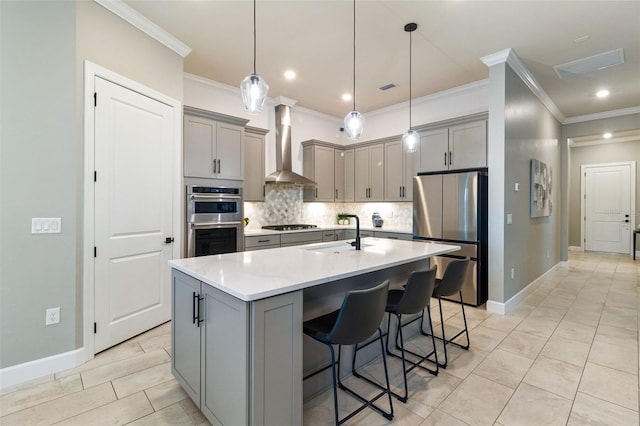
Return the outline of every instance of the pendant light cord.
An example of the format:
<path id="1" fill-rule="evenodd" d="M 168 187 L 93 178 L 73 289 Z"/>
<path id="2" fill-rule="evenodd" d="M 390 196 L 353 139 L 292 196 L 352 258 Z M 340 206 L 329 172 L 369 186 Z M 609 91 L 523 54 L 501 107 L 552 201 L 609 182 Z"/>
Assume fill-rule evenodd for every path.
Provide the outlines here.
<path id="1" fill-rule="evenodd" d="M 353 2 L 353 111 L 357 110 L 356 109 L 356 4 L 355 0 Z"/>
<path id="2" fill-rule="evenodd" d="M 409 130 L 411 130 L 412 126 L 412 32 L 409 32 L 410 36 L 410 47 L 409 54 L 410 58 L 409 63 L 410 63 L 409 70 L 409 105 Z"/>
<path id="3" fill-rule="evenodd" d="M 256 72 L 256 0 L 254 0 L 253 3 L 253 73 L 255 76 Z"/>

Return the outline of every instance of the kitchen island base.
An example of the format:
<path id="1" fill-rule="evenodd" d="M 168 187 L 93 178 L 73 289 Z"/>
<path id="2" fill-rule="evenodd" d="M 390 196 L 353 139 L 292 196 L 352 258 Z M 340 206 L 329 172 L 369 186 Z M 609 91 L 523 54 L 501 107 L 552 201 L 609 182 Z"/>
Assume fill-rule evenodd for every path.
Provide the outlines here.
<path id="1" fill-rule="evenodd" d="M 303 400 L 327 388 L 331 380 L 330 374 L 320 374 L 303 384 L 303 374 L 328 364 L 328 354 L 303 338 L 303 320 L 323 314 L 339 308 L 346 292 L 355 289 L 371 287 L 388 278 L 394 287 L 402 287 L 411 271 L 428 268 L 430 256 L 457 250 L 457 246 L 450 246 L 368 238 L 361 251 L 349 250 L 331 243 L 174 260 L 169 263 L 172 267 L 172 373 L 210 422 L 215 425 L 303 425 Z M 368 362 L 380 354 L 365 348 L 358 356 L 359 366 Z M 344 355 L 343 374 L 350 375 L 350 348 Z"/>

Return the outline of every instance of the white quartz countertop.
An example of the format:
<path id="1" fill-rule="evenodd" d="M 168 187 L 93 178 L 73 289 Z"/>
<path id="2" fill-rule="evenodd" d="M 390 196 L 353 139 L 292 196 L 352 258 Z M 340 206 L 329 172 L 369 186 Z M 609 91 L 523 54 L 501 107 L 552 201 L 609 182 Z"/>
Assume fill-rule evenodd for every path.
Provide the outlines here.
<path id="1" fill-rule="evenodd" d="M 428 258 L 437 255 L 460 250 L 459 246 L 431 243 L 375 238 L 362 238 L 362 250 L 358 251 L 348 245 L 347 241 L 337 241 L 271 249 L 180 259 L 168 261 L 170 266 L 243 301 L 253 301 L 286 293 L 345 278 Z"/>
<path id="2" fill-rule="evenodd" d="M 294 233 L 318 231 L 331 230 L 355 230 L 356 228 L 355 224 L 351 225 L 320 226 L 314 228 L 303 229 L 297 230 L 283 231 L 264 229 L 244 229 L 244 236 L 253 236 L 276 235 L 286 233 Z M 368 231 L 389 232 L 411 234 L 414 232 L 404 227 L 385 226 L 376 228 L 372 226 L 361 226 L 361 231 Z"/>

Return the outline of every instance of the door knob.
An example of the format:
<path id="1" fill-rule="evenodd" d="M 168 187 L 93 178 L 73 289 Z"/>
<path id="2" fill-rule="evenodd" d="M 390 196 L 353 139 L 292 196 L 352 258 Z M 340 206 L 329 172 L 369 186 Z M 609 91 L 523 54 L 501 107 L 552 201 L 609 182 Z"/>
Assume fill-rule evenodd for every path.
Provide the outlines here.
<path id="1" fill-rule="evenodd" d="M 174 238 L 172 237 L 166 237 L 164 243 L 166 244 L 170 244 L 174 242 Z"/>

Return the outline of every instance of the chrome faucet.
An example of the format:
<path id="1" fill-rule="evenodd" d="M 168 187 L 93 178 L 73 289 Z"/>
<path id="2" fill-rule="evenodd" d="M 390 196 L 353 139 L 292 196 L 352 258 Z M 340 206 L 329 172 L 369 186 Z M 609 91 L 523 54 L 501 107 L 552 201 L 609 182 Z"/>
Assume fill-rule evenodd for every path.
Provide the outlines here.
<path id="1" fill-rule="evenodd" d="M 355 241 L 350 243 L 356 250 L 361 250 L 361 242 L 360 231 L 359 218 L 357 215 L 351 214 L 345 214 L 341 215 L 344 217 L 355 218 L 356 220 L 356 237 Z"/>

